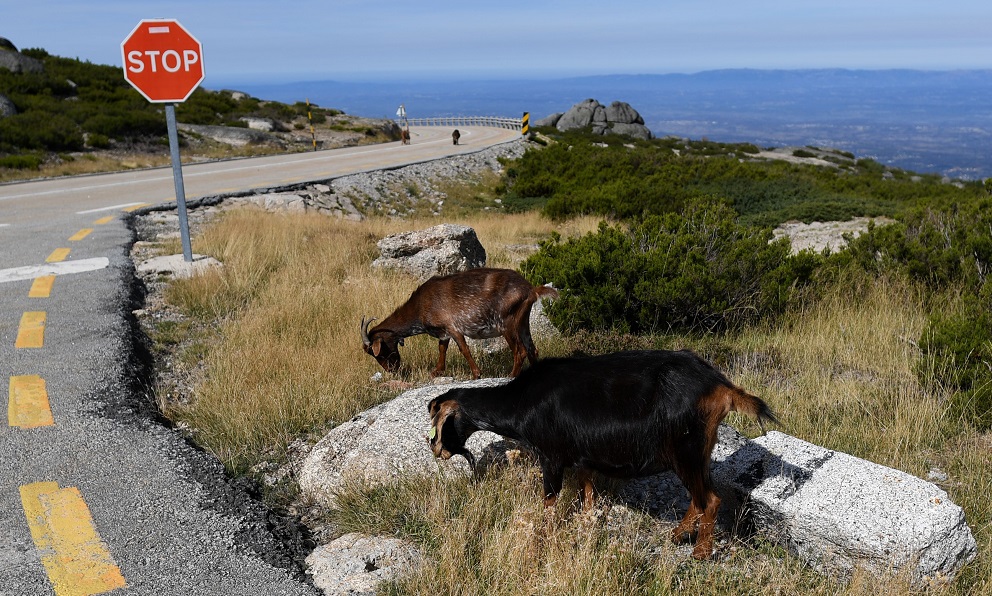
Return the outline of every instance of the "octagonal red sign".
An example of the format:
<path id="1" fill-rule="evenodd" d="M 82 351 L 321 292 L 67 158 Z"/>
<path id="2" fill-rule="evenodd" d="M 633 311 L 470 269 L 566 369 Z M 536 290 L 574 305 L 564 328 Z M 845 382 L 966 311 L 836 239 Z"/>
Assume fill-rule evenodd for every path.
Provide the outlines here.
<path id="1" fill-rule="evenodd" d="M 163 19 L 141 20 L 121 44 L 124 78 L 147 99 L 152 102 L 184 102 L 204 78 L 203 56 L 200 42 L 174 20 Z"/>

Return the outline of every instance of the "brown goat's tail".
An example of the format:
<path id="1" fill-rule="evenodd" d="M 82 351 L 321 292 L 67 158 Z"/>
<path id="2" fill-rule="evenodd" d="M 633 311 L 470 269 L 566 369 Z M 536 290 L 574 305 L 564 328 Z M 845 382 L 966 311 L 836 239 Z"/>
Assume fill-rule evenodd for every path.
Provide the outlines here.
<path id="1" fill-rule="evenodd" d="M 737 411 L 748 415 L 756 419 L 763 433 L 765 432 L 764 421 L 768 421 L 778 425 L 781 424 L 770 408 L 763 400 L 756 396 L 750 394 L 739 388 L 735 387 L 729 391 L 731 398 L 731 411 Z"/>
<path id="2" fill-rule="evenodd" d="M 559 297 L 558 291 L 554 288 L 548 285 L 543 285 L 539 286 L 533 286 L 532 293 L 536 300 L 546 297 L 554 299 Z"/>

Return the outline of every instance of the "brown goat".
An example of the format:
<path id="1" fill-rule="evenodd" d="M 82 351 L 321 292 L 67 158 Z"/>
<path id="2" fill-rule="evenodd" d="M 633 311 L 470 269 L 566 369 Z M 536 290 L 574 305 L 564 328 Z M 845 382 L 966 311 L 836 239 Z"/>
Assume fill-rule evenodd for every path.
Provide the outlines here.
<path id="1" fill-rule="evenodd" d="M 459 273 L 431 278 L 415 290 L 407 301 L 370 331 L 367 326 L 374 320 L 362 318 L 361 333 L 364 350 L 375 358 L 386 371 L 395 372 L 400 368 L 401 360 L 398 348 L 406 337 L 425 333 L 439 339 L 439 360 L 431 375 L 438 376 L 445 372 L 446 354 L 450 339 L 454 339 L 476 378 L 481 377 L 481 371 L 472 356 L 465 338 L 480 339 L 503 336 L 513 355 L 514 361 L 511 378 L 520 374 L 525 357 L 533 365 L 539 356 L 530 333 L 529 319 L 532 305 L 543 296 L 556 297 L 558 292 L 551 287 L 533 286 L 517 272 L 506 269 L 478 268 Z"/>

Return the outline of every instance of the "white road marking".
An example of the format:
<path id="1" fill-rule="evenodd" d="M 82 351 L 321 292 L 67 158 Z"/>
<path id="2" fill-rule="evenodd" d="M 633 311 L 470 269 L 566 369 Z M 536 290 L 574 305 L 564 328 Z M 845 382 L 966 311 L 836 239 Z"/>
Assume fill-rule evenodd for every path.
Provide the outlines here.
<path id="1" fill-rule="evenodd" d="M 102 269 L 109 266 L 109 259 L 105 257 L 97 257 L 99 258 L 83 259 L 76 261 L 66 261 L 46 264 L 5 269 L 0 270 L 0 283 L 26 280 L 48 275 L 60 275 L 84 272 Z"/>
<path id="2" fill-rule="evenodd" d="M 77 215 L 81 215 L 106 211 L 116 210 L 137 205 L 144 204 L 140 202 L 133 202 L 129 203 L 106 207 L 104 207 L 88 210 L 76 212 Z"/>

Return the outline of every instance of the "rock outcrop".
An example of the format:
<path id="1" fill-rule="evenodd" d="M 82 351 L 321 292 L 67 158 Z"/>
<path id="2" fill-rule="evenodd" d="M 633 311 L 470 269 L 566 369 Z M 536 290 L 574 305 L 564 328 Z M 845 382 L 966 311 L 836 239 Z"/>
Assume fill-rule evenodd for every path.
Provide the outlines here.
<path id="1" fill-rule="evenodd" d="M 11 116 L 17 114 L 17 110 L 15 104 L 7 97 L 1 94 L 0 95 L 0 119 Z"/>
<path id="2" fill-rule="evenodd" d="M 39 73 L 44 71 L 43 63 L 39 60 L 24 55 L 19 52 L 14 44 L 7 39 L 0 37 L 0 69 L 5 69 L 17 73 Z"/>
<path id="3" fill-rule="evenodd" d="M 200 125 L 177 123 L 178 131 L 189 134 L 194 134 L 236 147 L 252 144 L 269 144 L 282 145 L 282 141 L 278 138 L 263 131 L 247 128 L 228 126 Z"/>
<path id="4" fill-rule="evenodd" d="M 619 134 L 647 140 L 653 138 L 652 132 L 644 125 L 644 120 L 636 110 L 625 102 L 614 101 L 609 107 L 604 106 L 594 99 L 587 99 L 575 105 L 566 112 L 552 115 L 542 119 L 535 121 L 535 126 L 554 126 L 560 131 L 589 128 L 595 134 Z"/>

